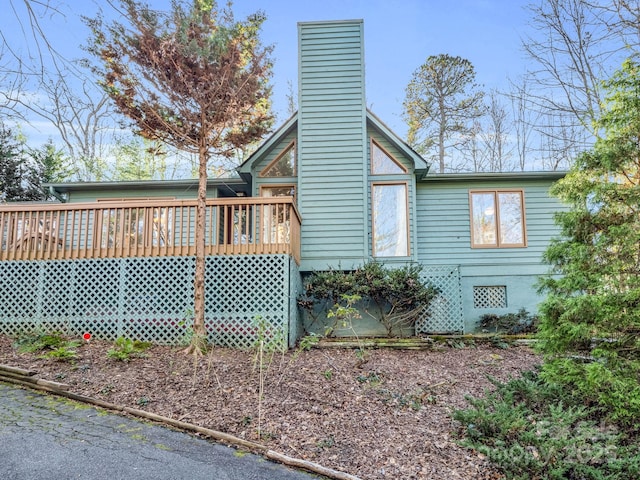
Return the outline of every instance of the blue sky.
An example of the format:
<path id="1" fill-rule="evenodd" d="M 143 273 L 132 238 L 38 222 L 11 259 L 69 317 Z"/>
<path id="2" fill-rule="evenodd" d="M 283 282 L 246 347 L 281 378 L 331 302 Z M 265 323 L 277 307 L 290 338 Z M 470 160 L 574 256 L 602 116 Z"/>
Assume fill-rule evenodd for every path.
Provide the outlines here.
<path id="1" fill-rule="evenodd" d="M 233 9 L 237 18 L 243 18 L 257 10 L 263 10 L 268 15 L 261 34 L 264 44 L 274 44 L 274 108 L 280 124 L 287 117 L 287 104 L 288 82 L 297 83 L 297 22 L 302 21 L 364 19 L 367 105 L 386 123 L 403 137 L 407 129 L 401 117 L 404 92 L 413 72 L 431 55 L 445 53 L 466 58 L 476 67 L 477 81 L 487 88 L 507 88 L 509 78 L 517 78 L 526 68 L 521 47 L 521 39 L 527 32 L 528 13 L 524 8 L 528 1 L 514 0 L 325 0 L 314 2 L 302 0 L 234 0 Z M 95 0 L 51 0 L 65 15 L 48 16 L 40 20 L 51 43 L 69 58 L 80 58 L 86 55 L 79 47 L 86 42 L 88 31 L 79 18 L 80 14 L 93 16 L 102 2 Z M 10 38 L 14 47 L 26 50 L 27 43 L 14 16 L 3 14 L 0 24 L 3 34 Z M 149 5 L 165 9 L 170 2 L 163 0 L 151 0 Z M 18 13 L 24 13 L 23 0 L 14 0 Z M 105 13 L 110 12 L 110 6 L 104 5 Z"/>
<path id="2" fill-rule="evenodd" d="M 460 56 L 471 61 L 476 70 L 477 80 L 487 88 L 507 88 L 509 77 L 514 78 L 524 72 L 525 68 L 520 39 L 526 32 L 528 18 L 524 7 L 529 2 L 516 0 L 323 0 L 318 2 L 278 0 L 259 2 L 252 0 L 235 0 L 233 9 L 240 18 L 260 8 L 268 15 L 262 33 L 265 42 L 274 44 L 274 105 L 282 118 L 286 113 L 287 81 L 297 82 L 297 22 L 303 21 L 350 19 L 364 19 L 367 105 L 397 133 L 404 135 L 406 128 L 401 117 L 404 92 L 413 72 L 431 55 L 443 53 Z"/>

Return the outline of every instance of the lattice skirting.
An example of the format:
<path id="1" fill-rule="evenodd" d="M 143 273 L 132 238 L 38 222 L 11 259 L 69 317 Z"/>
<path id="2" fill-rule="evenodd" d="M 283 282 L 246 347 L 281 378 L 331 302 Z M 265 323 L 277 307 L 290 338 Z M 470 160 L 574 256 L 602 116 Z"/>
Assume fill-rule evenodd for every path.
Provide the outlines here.
<path id="1" fill-rule="evenodd" d="M 423 315 L 416 323 L 416 333 L 460 333 L 464 331 L 464 321 L 460 277 L 460 271 L 458 266 L 423 266 L 421 278 L 432 283 L 435 287 L 439 288 L 440 292 Z"/>
<path id="2" fill-rule="evenodd" d="M 0 332 L 11 335 L 35 329 L 58 330 L 75 336 L 88 331 L 98 338 L 109 340 L 124 337 L 162 344 L 179 344 L 188 341 L 193 311 L 193 281 L 195 262 L 194 257 L 156 257 L 142 258 L 40 261 L 0 261 Z M 297 338 L 297 327 L 289 328 L 290 317 L 296 321 L 295 304 L 300 282 L 296 263 L 287 255 L 208 256 L 206 267 L 206 325 L 210 341 L 219 345 L 247 349 L 254 345 L 258 332 L 258 324 L 262 325 L 262 334 L 282 342 L 283 346 L 292 345 Z"/>

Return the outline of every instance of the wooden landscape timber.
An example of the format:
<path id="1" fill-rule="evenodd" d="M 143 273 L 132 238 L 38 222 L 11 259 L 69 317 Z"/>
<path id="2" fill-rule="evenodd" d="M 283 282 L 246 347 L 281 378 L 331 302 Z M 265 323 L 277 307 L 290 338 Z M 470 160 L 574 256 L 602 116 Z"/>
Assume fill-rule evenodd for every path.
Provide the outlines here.
<path id="1" fill-rule="evenodd" d="M 432 349 L 440 343 L 445 343 L 448 341 L 455 341 L 485 343 L 494 343 L 498 341 L 528 345 L 535 343 L 535 339 L 530 335 L 465 334 L 467 335 L 434 335 L 423 337 L 399 338 L 323 338 L 313 345 L 314 348 L 386 348 L 404 350 L 428 350 Z"/>
<path id="2" fill-rule="evenodd" d="M 360 480 L 359 477 L 325 467 L 316 463 L 288 456 L 272 450 L 261 444 L 243 439 L 223 432 L 202 427 L 163 416 L 137 409 L 125 407 L 83 395 L 79 395 L 69 391 L 70 386 L 57 382 L 49 381 L 37 378 L 37 372 L 4 365 L 0 365 L 0 381 L 42 391 L 64 397 L 69 399 L 112 411 L 123 413 L 173 427 L 188 432 L 197 433 L 216 441 L 224 443 L 237 448 L 242 448 L 282 464 L 316 473 L 335 480 Z"/>

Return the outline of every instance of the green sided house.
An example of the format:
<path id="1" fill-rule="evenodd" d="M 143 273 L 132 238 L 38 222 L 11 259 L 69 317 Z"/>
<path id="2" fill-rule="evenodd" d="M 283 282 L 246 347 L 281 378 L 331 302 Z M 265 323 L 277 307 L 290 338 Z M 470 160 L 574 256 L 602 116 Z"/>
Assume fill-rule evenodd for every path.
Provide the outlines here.
<path id="1" fill-rule="evenodd" d="M 306 330 L 295 301 L 302 289 L 302 278 L 310 272 L 328 269 L 350 270 L 374 258 L 390 266 L 421 263 L 423 276 L 439 288 L 439 295 L 415 327 L 416 333 L 473 332 L 484 313 L 513 313 L 522 308 L 534 313 L 539 299 L 534 285 L 538 276 L 547 272 L 541 255 L 556 232 L 552 214 L 563 206 L 548 195 L 549 186 L 563 174 L 547 172 L 437 175 L 429 172 L 429 164 L 366 108 L 362 20 L 352 21 L 304 22 L 299 24 L 299 109 L 238 170 L 238 177 L 209 180 L 207 208 L 207 242 L 206 319 L 211 340 L 224 345 L 247 347 L 254 343 L 258 319 L 291 346 Z M 193 306 L 194 237 L 197 180 L 51 184 L 49 188 L 60 203 L 0 205 L 0 331 L 13 334 L 27 327 L 61 328 L 78 333 L 87 331 L 110 340 L 122 336 L 173 344 L 189 336 L 188 325 Z"/>

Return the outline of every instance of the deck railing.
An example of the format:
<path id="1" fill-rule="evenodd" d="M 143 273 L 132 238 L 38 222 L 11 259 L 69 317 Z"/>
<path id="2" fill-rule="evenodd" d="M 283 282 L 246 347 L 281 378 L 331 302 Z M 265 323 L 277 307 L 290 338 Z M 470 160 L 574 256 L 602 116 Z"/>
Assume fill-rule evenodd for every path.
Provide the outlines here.
<path id="1" fill-rule="evenodd" d="M 162 256 L 195 256 L 196 200 L 146 200 L 101 201 L 90 203 L 49 204 L 0 204 L 0 260 L 22 260 L 112 258 Z M 208 255 L 255 254 L 290 254 L 300 263 L 300 217 L 291 197 L 247 198 L 207 199 L 205 248 Z"/>

